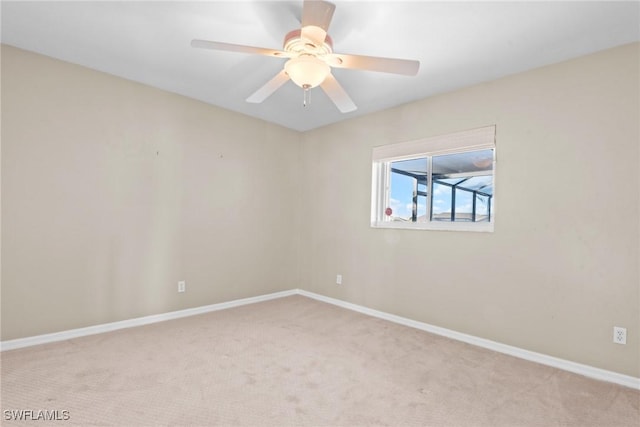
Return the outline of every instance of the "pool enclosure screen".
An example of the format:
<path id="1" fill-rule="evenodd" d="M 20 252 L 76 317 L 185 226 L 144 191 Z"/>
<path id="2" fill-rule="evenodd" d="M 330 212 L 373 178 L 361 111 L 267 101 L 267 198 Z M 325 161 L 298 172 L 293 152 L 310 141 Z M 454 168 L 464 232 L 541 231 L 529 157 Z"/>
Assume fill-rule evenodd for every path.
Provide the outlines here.
<path id="1" fill-rule="evenodd" d="M 493 148 L 488 150 L 474 151 L 390 162 L 390 185 L 389 200 L 387 212 L 388 220 L 417 222 L 434 221 L 465 222 L 491 222 L 493 198 Z"/>

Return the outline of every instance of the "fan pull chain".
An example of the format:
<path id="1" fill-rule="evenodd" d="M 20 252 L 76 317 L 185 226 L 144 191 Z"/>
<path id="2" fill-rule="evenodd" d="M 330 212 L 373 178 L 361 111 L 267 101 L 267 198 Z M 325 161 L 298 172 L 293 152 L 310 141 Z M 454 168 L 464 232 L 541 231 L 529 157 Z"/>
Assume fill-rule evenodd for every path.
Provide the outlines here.
<path id="1" fill-rule="evenodd" d="M 310 85 L 306 84 L 304 85 L 303 86 L 303 107 L 306 107 L 309 103 L 310 105 L 310 93 L 309 88 L 310 90 Z"/>

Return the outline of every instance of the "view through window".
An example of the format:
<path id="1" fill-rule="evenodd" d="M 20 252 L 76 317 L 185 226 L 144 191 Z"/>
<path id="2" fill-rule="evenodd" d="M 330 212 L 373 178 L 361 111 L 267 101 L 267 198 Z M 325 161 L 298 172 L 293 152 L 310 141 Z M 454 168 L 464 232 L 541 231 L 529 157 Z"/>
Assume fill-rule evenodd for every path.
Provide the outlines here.
<path id="1" fill-rule="evenodd" d="M 443 154 L 421 153 L 411 156 L 404 155 L 397 159 L 383 159 L 374 162 L 374 184 L 372 225 L 381 227 L 406 226 L 413 228 L 449 228 L 447 224 L 467 223 L 471 227 L 487 231 L 492 228 L 494 211 L 494 176 L 495 154 L 494 142 L 491 140 L 482 144 L 475 144 L 471 147 L 460 147 L 448 148 Z M 420 150 L 430 148 L 419 145 Z M 474 226 L 483 222 L 486 226 Z"/>

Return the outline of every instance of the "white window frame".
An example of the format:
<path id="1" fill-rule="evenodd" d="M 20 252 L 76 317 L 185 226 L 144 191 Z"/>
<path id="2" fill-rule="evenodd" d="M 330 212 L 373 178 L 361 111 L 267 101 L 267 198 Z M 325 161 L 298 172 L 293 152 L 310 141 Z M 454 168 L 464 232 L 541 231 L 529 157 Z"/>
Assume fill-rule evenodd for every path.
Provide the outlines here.
<path id="1" fill-rule="evenodd" d="M 494 191 L 494 206 L 489 222 L 443 222 L 437 221 L 415 222 L 384 221 L 384 208 L 389 205 L 390 185 L 390 162 L 427 157 L 428 161 L 428 192 L 432 191 L 431 162 L 432 157 L 442 155 L 489 149 L 493 149 L 493 180 L 495 189 L 496 171 L 496 127 L 494 125 L 470 130 L 412 141 L 374 147 L 372 155 L 372 182 L 371 227 L 378 228 L 465 231 L 494 232 L 495 210 L 495 190 Z M 427 215 L 431 213 L 431 197 L 427 197 Z"/>

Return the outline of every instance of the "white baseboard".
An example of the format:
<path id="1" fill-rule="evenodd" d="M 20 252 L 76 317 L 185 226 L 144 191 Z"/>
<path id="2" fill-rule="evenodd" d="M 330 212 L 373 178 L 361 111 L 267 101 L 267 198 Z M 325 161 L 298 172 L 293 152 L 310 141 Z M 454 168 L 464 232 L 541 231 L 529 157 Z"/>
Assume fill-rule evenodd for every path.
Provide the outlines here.
<path id="1" fill-rule="evenodd" d="M 25 347 L 54 342 L 123 329 L 201 314 L 249 304 L 256 303 L 297 294 L 297 289 L 290 290 L 236 300 L 193 308 L 125 320 L 81 328 L 23 338 L 4 341 L 0 342 L 0 351 L 12 350 Z"/>
<path id="2" fill-rule="evenodd" d="M 634 377 L 558 358 L 508 345 L 482 338 L 398 316 L 329 297 L 302 290 L 297 290 L 298 294 L 354 311 L 442 336 L 446 337 L 519 358 L 568 371 L 588 377 L 621 385 L 640 390 L 640 378 Z"/>
<path id="3" fill-rule="evenodd" d="M 0 342 L 0 351 L 11 350 L 36 345 L 54 342 L 154 323 L 251 304 L 294 295 L 300 295 L 364 314 L 460 341 L 498 352 L 596 379 L 613 383 L 640 390 L 640 378 L 626 375 L 570 361 L 481 338 L 376 310 L 330 297 L 299 289 L 294 289 L 264 295 L 182 310 L 82 328 Z"/>

